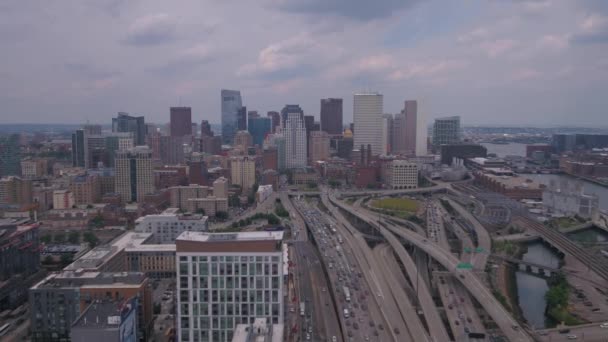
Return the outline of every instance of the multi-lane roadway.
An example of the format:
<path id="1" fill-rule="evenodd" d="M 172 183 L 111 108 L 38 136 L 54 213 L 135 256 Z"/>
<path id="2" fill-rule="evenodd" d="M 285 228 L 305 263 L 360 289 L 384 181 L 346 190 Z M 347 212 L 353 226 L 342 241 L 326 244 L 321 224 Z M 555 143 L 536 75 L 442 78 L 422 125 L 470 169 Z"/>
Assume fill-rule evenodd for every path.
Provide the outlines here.
<path id="1" fill-rule="evenodd" d="M 378 218 L 362 210 L 353 211 L 353 208 L 341 202 L 330 196 L 330 200 L 337 206 L 362 219 L 373 226 L 377 227 L 384 225 L 387 229 L 423 250 L 450 272 L 456 275 L 458 280 L 464 285 L 477 300 L 500 328 L 510 341 L 531 341 L 531 337 L 522 329 L 520 325 L 505 309 L 478 277 L 471 270 L 458 269 L 459 259 L 433 242 L 422 236 L 414 232 L 396 226 L 391 222 Z"/>

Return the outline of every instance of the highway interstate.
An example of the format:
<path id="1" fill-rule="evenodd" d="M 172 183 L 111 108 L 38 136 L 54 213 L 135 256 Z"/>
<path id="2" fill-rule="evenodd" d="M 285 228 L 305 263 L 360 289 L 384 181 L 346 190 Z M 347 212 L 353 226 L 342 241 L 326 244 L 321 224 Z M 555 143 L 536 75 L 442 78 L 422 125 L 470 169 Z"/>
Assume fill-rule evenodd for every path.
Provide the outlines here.
<path id="1" fill-rule="evenodd" d="M 298 207 L 311 222 L 309 226 L 322 253 L 333 288 L 334 296 L 339 303 L 340 318 L 342 322 L 347 341 L 413 341 L 404 335 L 407 331 L 405 324 L 398 313 L 395 302 L 386 303 L 375 295 L 380 291 L 376 276 L 369 276 L 368 270 L 375 267 L 368 263 L 373 261 L 369 259 L 361 252 L 361 245 L 353 236 L 323 214 L 316 207 L 310 206 L 304 201 L 298 201 Z M 345 299 L 344 286 L 349 288 L 351 296 L 350 303 Z M 349 317 L 345 317 L 344 309 L 348 310 Z M 388 312 L 397 312 L 397 313 L 389 316 Z"/>
<path id="2" fill-rule="evenodd" d="M 329 200 L 335 205 L 366 222 L 378 230 L 386 237 L 390 235 L 388 232 L 395 234 L 423 250 L 450 272 L 454 274 L 463 285 L 476 299 L 497 324 L 510 341 L 532 341 L 531 337 L 526 333 L 515 319 L 507 312 L 475 274 L 473 271 L 456 268 L 461 261 L 453 255 L 425 237 L 402 227 L 398 227 L 393 223 L 378 217 L 361 208 L 354 209 L 354 208 L 339 201 L 330 195 Z"/>

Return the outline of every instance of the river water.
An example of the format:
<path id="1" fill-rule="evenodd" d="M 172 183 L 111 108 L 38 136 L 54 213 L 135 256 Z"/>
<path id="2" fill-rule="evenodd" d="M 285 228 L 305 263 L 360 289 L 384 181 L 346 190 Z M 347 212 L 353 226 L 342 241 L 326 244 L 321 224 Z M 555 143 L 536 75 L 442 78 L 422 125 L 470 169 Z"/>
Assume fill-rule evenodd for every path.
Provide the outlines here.
<path id="1" fill-rule="evenodd" d="M 548 290 L 547 280 L 518 270 L 515 275 L 519 302 L 520 307 L 524 316 L 530 325 L 537 329 L 546 327 L 545 307 L 546 308 L 545 294 Z M 541 242 L 528 243 L 528 250 L 522 257 L 523 260 L 550 267 L 555 268 L 559 267 L 559 258 L 555 253 Z"/>

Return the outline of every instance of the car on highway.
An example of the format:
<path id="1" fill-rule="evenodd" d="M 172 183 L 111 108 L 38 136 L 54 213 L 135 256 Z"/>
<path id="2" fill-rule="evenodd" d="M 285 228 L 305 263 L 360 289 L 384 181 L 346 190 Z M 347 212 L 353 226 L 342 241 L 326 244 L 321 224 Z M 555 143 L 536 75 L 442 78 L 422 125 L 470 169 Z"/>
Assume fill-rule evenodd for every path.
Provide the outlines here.
<path id="1" fill-rule="evenodd" d="M 608 322 L 604 322 L 606 323 L 602 323 L 600 326 L 600 328 L 608 328 Z"/>
<path id="2" fill-rule="evenodd" d="M 337 342 L 337 337 L 336 336 L 332 336 L 332 342 Z"/>
<path id="3" fill-rule="evenodd" d="M 306 336 L 306 340 L 311 340 L 311 338 L 310 334 L 307 333 Z"/>
<path id="4" fill-rule="evenodd" d="M 573 334 L 569 334 L 571 335 L 567 335 L 567 339 L 570 340 L 574 340 L 578 339 L 578 336 Z"/>

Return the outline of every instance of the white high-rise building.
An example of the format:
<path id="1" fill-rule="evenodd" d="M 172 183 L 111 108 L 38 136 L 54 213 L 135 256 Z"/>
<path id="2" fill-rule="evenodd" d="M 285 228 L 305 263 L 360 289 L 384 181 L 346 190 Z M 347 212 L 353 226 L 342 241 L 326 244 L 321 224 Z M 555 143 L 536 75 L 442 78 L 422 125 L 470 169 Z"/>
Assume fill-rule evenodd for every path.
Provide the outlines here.
<path id="1" fill-rule="evenodd" d="M 305 167 L 307 164 L 307 152 L 306 129 L 300 113 L 287 113 L 287 117 L 284 130 L 285 142 L 285 167 L 289 169 Z"/>
<path id="2" fill-rule="evenodd" d="M 269 324 L 282 324 L 284 319 L 284 306 L 283 285 L 287 267 L 284 263 L 286 248 L 282 241 L 284 232 L 263 232 L 218 233 L 184 232 L 176 239 L 177 300 L 177 335 L 180 341 L 202 341 L 225 342 L 232 341 L 235 327 L 240 324 L 253 324 L 256 319 L 265 318 Z"/>
<path id="3" fill-rule="evenodd" d="M 358 148 L 363 144 L 367 149 L 367 145 L 371 145 L 372 155 L 379 155 L 386 154 L 387 145 L 384 143 L 385 139 L 383 135 L 383 95 L 376 93 L 359 93 L 354 95 L 353 115 L 354 119 L 354 147 Z"/>

